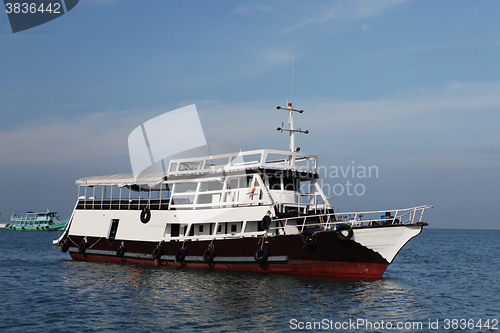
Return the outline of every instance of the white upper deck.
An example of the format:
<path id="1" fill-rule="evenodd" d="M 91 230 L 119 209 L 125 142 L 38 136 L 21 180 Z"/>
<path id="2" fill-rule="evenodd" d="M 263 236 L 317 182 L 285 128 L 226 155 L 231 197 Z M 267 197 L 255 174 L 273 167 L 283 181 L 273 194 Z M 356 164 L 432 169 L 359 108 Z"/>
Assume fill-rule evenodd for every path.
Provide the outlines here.
<path id="1" fill-rule="evenodd" d="M 171 160 L 168 167 L 167 176 L 175 176 L 221 172 L 255 169 L 269 169 L 298 171 L 317 174 L 317 168 L 318 156 L 316 155 L 298 152 L 282 151 L 276 150 L 262 149 L 257 150 L 201 157 L 187 158 Z"/>
<path id="2" fill-rule="evenodd" d="M 76 180 L 76 184 L 81 186 L 112 185 L 124 186 L 137 185 L 146 185 L 153 186 L 168 179 L 170 177 L 182 178 L 184 176 L 212 174 L 216 174 L 221 172 L 250 170 L 257 169 L 267 169 L 297 171 L 309 174 L 317 174 L 318 162 L 318 156 L 313 154 L 265 149 L 208 156 L 176 159 L 171 160 L 166 171 L 167 172 L 151 172 L 142 174 L 137 177 L 132 174 L 122 174 L 88 177 Z"/>

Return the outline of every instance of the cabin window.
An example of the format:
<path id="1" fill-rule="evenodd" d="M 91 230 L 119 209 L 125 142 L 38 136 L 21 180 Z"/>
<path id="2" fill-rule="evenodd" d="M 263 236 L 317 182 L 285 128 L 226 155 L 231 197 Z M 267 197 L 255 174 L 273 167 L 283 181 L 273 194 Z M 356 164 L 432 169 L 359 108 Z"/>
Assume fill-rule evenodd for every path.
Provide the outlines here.
<path id="1" fill-rule="evenodd" d="M 228 189 L 237 189 L 238 187 L 238 183 L 239 179 L 237 178 L 230 178 L 228 181 L 227 185 Z"/>
<path id="2" fill-rule="evenodd" d="M 195 192 L 197 187 L 197 183 L 195 182 L 186 182 L 184 183 L 176 183 L 174 187 L 174 193 Z"/>
<path id="3" fill-rule="evenodd" d="M 222 226 L 220 223 L 218 226 L 217 232 L 220 233 L 222 230 Z"/>
<path id="4" fill-rule="evenodd" d="M 289 191 L 294 191 L 294 178 L 292 177 L 284 177 L 283 180 L 283 184 L 284 190 Z"/>
<path id="5" fill-rule="evenodd" d="M 252 180 L 252 176 L 247 176 L 245 177 L 232 177 L 228 179 L 227 186 L 228 190 L 229 189 L 248 188 L 250 185 Z"/>
<path id="6" fill-rule="evenodd" d="M 195 195 L 175 195 L 172 199 L 172 204 L 178 205 L 187 204 L 192 204 L 194 203 Z"/>
<path id="7" fill-rule="evenodd" d="M 200 191 L 218 191 L 222 190 L 223 186 L 223 182 L 216 180 L 217 181 L 212 181 L 202 182 L 200 186 Z"/>
<path id="8" fill-rule="evenodd" d="M 200 224 L 199 229 L 199 233 L 203 233 L 203 229 L 204 229 L 202 224 L 201 226 Z"/>
<path id="9" fill-rule="evenodd" d="M 269 185 L 269 189 L 272 190 L 281 190 L 281 180 L 279 176 L 271 175 L 268 176 Z"/>
<path id="10" fill-rule="evenodd" d="M 180 231 L 180 225 L 178 224 L 171 224 L 171 237 L 179 237 Z"/>
<path id="11" fill-rule="evenodd" d="M 108 235 L 108 239 L 107 239 L 110 244 L 114 242 L 116 235 L 119 222 L 119 219 L 112 219 L 111 221 L 111 225 L 110 230 Z"/>
<path id="12" fill-rule="evenodd" d="M 200 194 L 198 197 L 198 204 L 207 204 L 212 203 L 212 194 Z"/>
<path id="13" fill-rule="evenodd" d="M 237 225 L 236 224 L 232 224 L 231 227 L 231 231 L 232 233 L 235 232 L 233 233 L 237 232 Z"/>

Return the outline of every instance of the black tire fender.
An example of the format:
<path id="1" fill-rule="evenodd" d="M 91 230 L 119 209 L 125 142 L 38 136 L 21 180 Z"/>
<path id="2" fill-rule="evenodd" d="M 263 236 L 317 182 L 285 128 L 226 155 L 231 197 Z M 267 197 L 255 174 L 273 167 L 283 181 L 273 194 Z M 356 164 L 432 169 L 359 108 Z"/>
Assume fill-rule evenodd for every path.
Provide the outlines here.
<path id="1" fill-rule="evenodd" d="M 81 243 L 79 244 L 78 251 L 79 253 L 84 254 L 86 251 L 87 247 L 87 243 L 86 239 L 83 239 Z"/>
<path id="2" fill-rule="evenodd" d="M 154 250 L 152 255 L 153 257 L 153 259 L 157 260 L 161 259 L 161 257 L 163 254 L 163 247 L 162 249 L 161 245 L 158 245 Z"/>
<path id="3" fill-rule="evenodd" d="M 215 256 L 215 254 L 214 250 L 209 248 L 204 252 L 203 259 L 206 262 L 212 262 Z"/>
<path id="4" fill-rule="evenodd" d="M 151 218 L 151 213 L 150 209 L 146 207 L 141 212 L 140 218 L 141 222 L 145 224 L 149 222 Z"/>
<path id="5" fill-rule="evenodd" d="M 183 248 L 182 248 L 178 250 L 175 256 L 175 260 L 176 262 L 180 262 L 184 261 L 185 258 L 187 254 L 187 251 Z"/>
<path id="6" fill-rule="evenodd" d="M 317 241 L 317 236 L 313 231 L 309 229 L 305 229 L 301 234 L 301 239 L 302 241 L 305 246 L 310 246 L 314 245 Z"/>
<path id="7" fill-rule="evenodd" d="M 259 223 L 261 228 L 261 229 L 266 230 L 271 226 L 271 221 L 272 221 L 270 216 L 269 215 L 265 215 Z"/>
<path id="8" fill-rule="evenodd" d="M 124 246 L 120 245 L 121 246 L 117 249 L 116 254 L 117 257 L 123 258 L 125 254 L 126 250 L 126 248 Z"/>
<path id="9" fill-rule="evenodd" d="M 262 247 L 258 247 L 255 252 L 254 259 L 255 257 L 256 262 L 261 263 L 266 262 L 269 256 L 269 251 L 267 247 L 263 246 Z"/>
<path id="10" fill-rule="evenodd" d="M 336 228 L 336 233 L 339 239 L 343 241 L 347 241 L 351 239 L 353 235 L 353 232 L 352 227 L 346 224 L 341 224 L 337 227 Z M 347 236 L 342 233 L 342 231 L 346 231 L 347 229 L 348 233 Z"/>
<path id="11" fill-rule="evenodd" d="M 65 239 L 62 244 L 61 249 L 62 252 L 65 253 L 69 250 L 70 246 L 70 241 L 69 243 L 68 239 Z"/>

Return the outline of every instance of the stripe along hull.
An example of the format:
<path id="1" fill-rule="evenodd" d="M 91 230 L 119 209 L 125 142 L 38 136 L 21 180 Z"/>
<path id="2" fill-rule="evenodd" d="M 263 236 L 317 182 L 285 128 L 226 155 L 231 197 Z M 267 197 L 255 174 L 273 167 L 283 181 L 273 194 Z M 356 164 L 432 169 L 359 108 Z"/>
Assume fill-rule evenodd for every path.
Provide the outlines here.
<path id="1" fill-rule="evenodd" d="M 64 230 L 67 224 L 67 222 L 65 223 L 50 225 L 29 226 L 15 225 L 10 225 L 10 226 L 6 228 L 12 231 L 60 231 Z"/>
<path id="2" fill-rule="evenodd" d="M 310 246 L 304 245 L 300 235 L 279 235 L 265 238 L 264 245 L 270 252 L 266 261 L 258 263 L 255 258 L 256 251 L 260 249 L 262 237 L 217 240 L 213 241 L 215 257 L 209 262 L 204 261 L 203 257 L 211 242 L 207 241 L 193 241 L 185 242 L 186 258 L 179 262 L 175 260 L 176 253 L 183 247 L 181 242 L 166 242 L 161 244 L 163 254 L 160 259 L 153 259 L 153 253 L 158 245 L 158 242 L 130 241 L 123 241 L 126 251 L 122 258 L 116 255 L 122 240 L 116 240 L 111 243 L 102 238 L 87 237 L 87 249 L 81 254 L 78 249 L 84 238 L 80 236 L 68 236 L 72 243 L 69 249 L 71 257 L 76 260 L 153 265 L 162 266 L 202 268 L 206 269 L 295 274 L 337 277 L 366 278 L 376 278 L 380 277 L 399 250 L 413 237 L 420 233 L 424 223 L 409 225 L 399 225 L 371 228 L 354 228 L 354 237 L 350 240 L 341 240 L 334 231 L 318 232 L 316 242 Z M 391 249 L 384 248 L 392 240 Z M 370 239 L 370 234 L 375 235 Z M 382 240 L 378 244 L 377 239 Z"/>

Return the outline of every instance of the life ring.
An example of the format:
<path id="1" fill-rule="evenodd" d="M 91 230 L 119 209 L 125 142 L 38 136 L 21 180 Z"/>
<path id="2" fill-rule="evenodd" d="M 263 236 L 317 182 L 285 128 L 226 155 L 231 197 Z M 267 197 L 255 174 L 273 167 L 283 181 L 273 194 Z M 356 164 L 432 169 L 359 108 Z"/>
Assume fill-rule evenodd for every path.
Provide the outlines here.
<path id="1" fill-rule="evenodd" d="M 184 248 L 182 248 L 178 250 L 175 256 L 175 261 L 177 262 L 181 262 L 185 260 L 187 252 L 186 251 Z"/>
<path id="2" fill-rule="evenodd" d="M 352 227 L 346 224 L 341 224 L 337 227 L 336 228 L 336 233 L 340 240 L 345 241 L 347 241 L 351 239 L 353 235 L 353 232 Z M 344 231 L 347 230 L 348 232 L 347 236 L 342 233 L 342 231 Z"/>
<path id="3" fill-rule="evenodd" d="M 160 259 L 163 254 L 163 250 L 161 246 L 162 245 L 158 245 L 153 252 L 152 257 L 153 255 L 153 259 L 158 260 Z"/>
<path id="4" fill-rule="evenodd" d="M 212 262 L 214 258 L 215 254 L 214 250 L 210 248 L 209 248 L 204 252 L 203 259 L 206 262 Z"/>
<path id="5" fill-rule="evenodd" d="M 61 247 L 61 251 L 64 253 L 65 253 L 69 250 L 70 246 L 70 243 L 67 238 L 66 240 L 64 240 Z"/>
<path id="6" fill-rule="evenodd" d="M 258 247 L 255 252 L 254 259 L 255 257 L 256 262 L 261 263 L 266 262 L 269 256 L 269 251 L 267 247 L 263 246 L 262 247 Z"/>
<path id="7" fill-rule="evenodd" d="M 78 250 L 79 253 L 84 254 L 86 252 L 87 246 L 87 241 L 85 237 L 80 244 Z"/>
<path id="8" fill-rule="evenodd" d="M 269 215 L 265 215 L 259 223 L 261 229 L 266 230 L 271 226 L 271 217 Z"/>
<path id="9" fill-rule="evenodd" d="M 149 222 L 151 217 L 151 213 L 150 209 L 146 207 L 141 212 L 140 218 L 141 222 L 145 224 Z"/>
<path id="10" fill-rule="evenodd" d="M 302 241 L 305 246 L 310 246 L 314 245 L 317 241 L 317 236 L 313 231 L 309 229 L 305 229 L 301 234 L 301 239 Z"/>
<path id="11" fill-rule="evenodd" d="M 117 257 L 123 258 L 125 254 L 126 250 L 126 249 L 123 245 L 119 245 L 121 246 L 117 249 L 116 254 Z"/>

